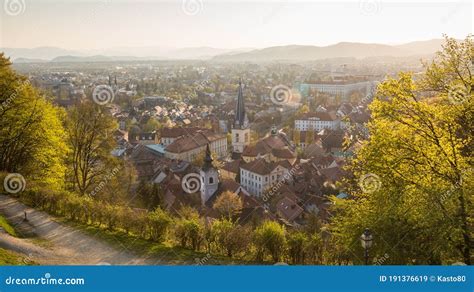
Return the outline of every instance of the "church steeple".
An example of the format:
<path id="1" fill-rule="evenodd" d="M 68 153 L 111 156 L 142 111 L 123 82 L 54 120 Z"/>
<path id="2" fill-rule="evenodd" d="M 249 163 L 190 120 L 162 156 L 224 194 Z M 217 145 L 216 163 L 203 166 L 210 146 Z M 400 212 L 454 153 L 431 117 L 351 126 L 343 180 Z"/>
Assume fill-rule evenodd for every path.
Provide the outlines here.
<path id="1" fill-rule="evenodd" d="M 210 145 L 207 143 L 205 156 L 203 165 L 200 170 L 201 182 L 201 191 L 200 189 L 201 197 L 201 201 L 203 205 L 214 195 L 217 190 L 219 186 L 219 173 L 217 168 L 212 164 L 213 160 L 211 154 Z"/>
<path id="2" fill-rule="evenodd" d="M 242 81 L 240 78 L 239 84 L 235 114 L 234 123 L 232 129 L 232 141 L 233 153 L 243 153 L 245 146 L 250 144 L 250 129 L 248 125 L 248 119 L 246 114 L 244 101 Z"/>
<path id="3" fill-rule="evenodd" d="M 242 79 L 239 79 L 239 84 L 237 100 L 235 112 L 234 127 L 235 128 L 239 129 L 246 128 L 248 123 L 247 116 L 246 116 L 244 100 L 242 84 Z"/>
<path id="4" fill-rule="evenodd" d="M 213 161 L 211 154 L 211 152 L 209 144 L 207 144 L 206 149 L 205 157 L 204 159 L 203 170 L 207 170 L 214 167 L 212 163 Z"/>

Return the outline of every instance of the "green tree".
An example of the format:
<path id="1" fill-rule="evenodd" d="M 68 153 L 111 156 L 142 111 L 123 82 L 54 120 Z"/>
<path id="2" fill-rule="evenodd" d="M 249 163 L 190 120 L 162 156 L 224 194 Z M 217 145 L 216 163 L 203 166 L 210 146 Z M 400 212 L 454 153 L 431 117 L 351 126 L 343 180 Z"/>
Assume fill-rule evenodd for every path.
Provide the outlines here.
<path id="1" fill-rule="evenodd" d="M 266 221 L 254 231 L 254 243 L 256 247 L 257 251 L 257 260 L 262 261 L 266 253 L 270 254 L 274 262 L 278 262 L 282 256 L 286 247 L 285 228 L 281 225 L 276 222 L 272 221 Z"/>
<path id="2" fill-rule="evenodd" d="M 300 131 L 299 131 L 295 129 L 294 131 L 293 129 L 293 143 L 297 146 L 301 145 L 300 144 L 301 138 Z"/>
<path id="3" fill-rule="evenodd" d="M 372 256 L 390 255 L 388 261 L 393 264 L 447 264 L 459 261 L 471 264 L 472 225 L 474 182 L 472 148 L 467 150 L 472 143 L 473 122 L 464 123 L 465 117 L 473 117 L 474 108 L 472 92 L 464 89 L 473 87 L 473 79 L 470 70 L 474 56 L 474 48 L 471 37 L 462 43 L 448 38 L 444 49 L 427 69 L 421 81 L 413 81 L 411 74 L 401 73 L 397 79 L 388 79 L 378 87 L 377 97 L 370 106 L 372 118 L 369 124 L 370 138 L 357 153 L 350 166 L 354 176 L 350 190 L 355 200 L 334 200 L 335 214 L 331 230 L 338 243 L 345 249 L 356 248 L 354 254 L 363 254 L 360 245 L 356 243 L 365 228 L 370 228 L 374 234 L 375 243 L 371 250 Z M 463 98 L 453 100 L 453 92 L 461 83 Z"/>
<path id="4" fill-rule="evenodd" d="M 299 265 L 304 264 L 305 260 L 305 249 L 308 240 L 306 235 L 304 232 L 296 231 L 288 234 L 287 238 L 288 248 L 288 254 L 291 260 L 292 264 Z"/>
<path id="5" fill-rule="evenodd" d="M 226 191 L 221 194 L 216 200 L 213 206 L 213 208 L 217 210 L 220 214 L 230 220 L 241 212 L 243 206 L 241 198 L 236 194 L 230 191 Z"/>
<path id="6" fill-rule="evenodd" d="M 152 118 L 151 117 L 143 127 L 143 131 L 146 132 L 152 132 L 157 130 L 160 129 L 161 125 L 156 119 Z"/>
<path id="7" fill-rule="evenodd" d="M 59 188 L 63 186 L 64 178 L 66 169 L 64 161 L 68 151 L 65 133 L 62 123 L 63 111 L 52 105 L 51 101 L 35 89 L 26 78 L 17 74 L 11 69 L 9 60 L 1 53 L 0 58 L 0 171 L 18 172 L 32 180 L 52 188 Z"/>
<path id="8" fill-rule="evenodd" d="M 67 127 L 68 141 L 72 151 L 69 160 L 71 168 L 71 177 L 73 188 L 82 195 L 91 190 L 93 186 L 107 179 L 108 172 L 117 165 L 110 153 L 115 146 L 115 144 L 112 133 L 117 127 L 115 121 L 106 108 L 94 103 L 91 101 L 87 101 L 78 104 L 68 112 Z"/>
<path id="9" fill-rule="evenodd" d="M 137 194 L 140 201 L 144 207 L 150 210 L 153 210 L 160 206 L 162 200 L 163 192 L 160 185 L 153 183 L 149 183 L 141 179 L 137 188 Z"/>
<path id="10" fill-rule="evenodd" d="M 202 221 L 199 217 L 199 213 L 191 207 L 185 206 L 178 211 L 179 217 L 175 221 L 175 236 L 178 242 L 181 247 L 189 247 L 195 250 L 199 250 L 202 242 L 204 238 L 204 233 L 205 229 Z"/>
<path id="11" fill-rule="evenodd" d="M 249 241 L 250 237 L 248 228 L 243 227 L 236 224 L 232 221 L 228 219 L 221 219 L 213 222 L 212 226 L 212 230 L 217 245 L 220 250 L 225 252 L 228 257 L 232 257 L 235 253 L 246 250 L 250 242 Z"/>
<path id="12" fill-rule="evenodd" d="M 171 225 L 173 221 L 172 219 L 166 212 L 159 208 L 157 208 L 152 212 L 148 213 L 148 225 L 151 239 L 158 242 L 163 242 L 166 238 L 168 230 Z"/>

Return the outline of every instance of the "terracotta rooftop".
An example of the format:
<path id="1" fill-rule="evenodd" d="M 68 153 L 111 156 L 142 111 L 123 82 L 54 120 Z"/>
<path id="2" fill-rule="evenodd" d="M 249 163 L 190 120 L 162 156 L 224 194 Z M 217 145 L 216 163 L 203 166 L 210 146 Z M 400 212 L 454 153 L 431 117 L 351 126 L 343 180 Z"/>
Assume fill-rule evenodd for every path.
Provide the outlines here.
<path id="1" fill-rule="evenodd" d="M 230 162 L 225 163 L 222 168 L 223 169 L 229 172 L 236 173 L 238 173 L 240 168 L 241 164 L 243 165 L 245 162 L 239 159 L 240 160 L 234 160 Z"/>
<path id="2" fill-rule="evenodd" d="M 172 153 L 179 153 L 186 152 L 199 147 L 203 147 L 208 144 L 217 140 L 225 138 L 224 135 L 217 134 L 210 130 L 198 130 L 195 134 L 191 135 L 186 135 L 176 139 L 174 142 L 167 146 L 165 150 Z"/>
<path id="3" fill-rule="evenodd" d="M 333 121 L 337 119 L 337 117 L 334 112 L 310 112 L 312 113 L 307 113 L 305 114 L 300 118 L 297 120 L 302 120 L 315 119 L 323 121 Z"/>
<path id="4" fill-rule="evenodd" d="M 284 160 L 285 161 L 273 162 L 268 162 L 264 159 L 256 159 L 241 166 L 241 168 L 260 175 L 266 175 L 271 173 L 276 167 L 281 166 L 287 169 L 288 169 L 292 168 L 288 161 Z"/>
<path id="5" fill-rule="evenodd" d="M 275 149 L 279 150 L 284 149 L 288 149 L 284 151 L 292 153 L 293 152 L 289 149 L 290 145 L 286 138 L 280 134 L 275 135 L 270 135 L 257 142 L 255 145 L 246 146 L 243 152 L 243 156 L 247 156 L 256 157 L 260 154 L 260 155 L 264 155 L 271 152 Z M 291 158 L 296 157 L 296 155 L 292 154 Z M 290 154 L 285 154 L 288 155 Z"/>
<path id="6" fill-rule="evenodd" d="M 193 127 L 178 127 L 172 128 L 166 127 L 161 130 L 161 137 L 164 138 L 177 138 L 186 135 L 192 135 L 196 133 L 197 131 L 202 130 L 207 130 L 203 128 Z"/>
<path id="7" fill-rule="evenodd" d="M 303 213 L 303 208 L 301 207 L 296 203 L 292 200 L 285 196 L 284 198 L 280 200 L 277 204 L 277 211 L 281 217 L 282 216 L 285 219 L 290 222 L 294 220 Z"/>

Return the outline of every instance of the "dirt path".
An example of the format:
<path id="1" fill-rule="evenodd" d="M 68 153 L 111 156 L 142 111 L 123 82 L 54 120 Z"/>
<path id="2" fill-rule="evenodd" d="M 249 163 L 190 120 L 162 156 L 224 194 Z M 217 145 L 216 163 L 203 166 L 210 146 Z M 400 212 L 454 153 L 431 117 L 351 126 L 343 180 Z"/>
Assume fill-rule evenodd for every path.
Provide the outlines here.
<path id="1" fill-rule="evenodd" d="M 0 212 L 25 238 L 17 238 L 0 231 L 0 247 L 12 250 L 23 254 L 30 260 L 40 264 L 51 265 L 63 264 L 64 265 L 94 265 L 98 264 L 125 265 L 142 265 L 165 264 L 154 259 L 140 257 L 135 255 L 124 247 L 122 251 L 101 240 L 73 228 L 54 221 L 53 217 L 44 212 L 33 209 L 8 196 L 0 195 Z M 24 221 L 24 211 L 26 211 L 28 220 Z"/>

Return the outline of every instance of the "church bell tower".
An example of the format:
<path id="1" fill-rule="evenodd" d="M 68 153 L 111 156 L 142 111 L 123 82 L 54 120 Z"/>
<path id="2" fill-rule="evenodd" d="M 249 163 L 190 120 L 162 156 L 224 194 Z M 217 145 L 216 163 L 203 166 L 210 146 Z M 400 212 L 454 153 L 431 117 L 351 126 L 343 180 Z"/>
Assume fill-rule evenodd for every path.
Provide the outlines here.
<path id="1" fill-rule="evenodd" d="M 201 201 L 203 205 L 207 202 L 212 195 L 217 191 L 219 183 L 219 173 L 216 167 L 214 167 L 210 149 L 209 144 L 207 144 L 206 148 L 206 152 L 203 165 L 200 171 L 201 181 Z"/>
<path id="2" fill-rule="evenodd" d="M 247 115 L 245 109 L 242 83 L 240 79 L 236 106 L 235 113 L 235 117 L 231 132 L 232 136 L 232 144 L 233 152 L 242 154 L 245 146 L 250 144 L 250 132 Z"/>

